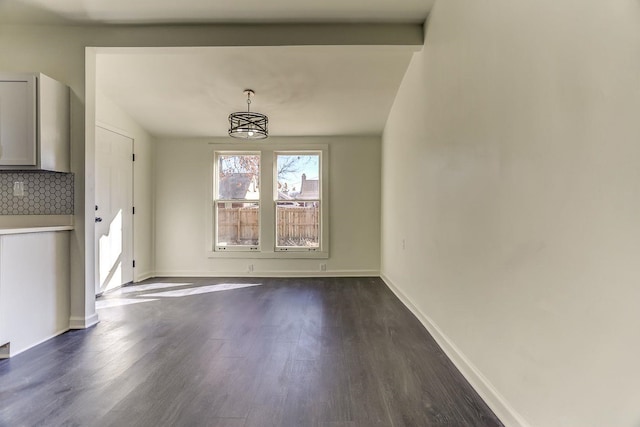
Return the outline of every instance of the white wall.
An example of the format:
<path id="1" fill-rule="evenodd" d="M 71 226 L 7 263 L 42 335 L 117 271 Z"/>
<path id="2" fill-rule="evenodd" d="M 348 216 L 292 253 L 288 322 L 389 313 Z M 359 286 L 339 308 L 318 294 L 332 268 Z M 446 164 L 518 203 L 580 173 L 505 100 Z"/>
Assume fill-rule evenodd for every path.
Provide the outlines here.
<path id="1" fill-rule="evenodd" d="M 153 196 L 154 190 L 153 168 L 154 152 L 153 137 L 118 106 L 99 90 L 99 83 L 100 63 L 98 58 L 97 68 L 98 78 L 98 90 L 96 94 L 96 119 L 98 123 L 129 137 L 134 140 L 134 151 L 136 158 L 133 169 L 134 176 L 133 180 L 134 186 L 133 193 L 136 212 L 133 218 L 134 224 L 134 257 L 136 264 L 134 271 L 134 281 L 139 281 L 152 276 L 155 269 L 153 264 L 154 256 L 153 248 L 154 234 Z"/>
<path id="2" fill-rule="evenodd" d="M 326 275 L 375 275 L 379 273 L 380 244 L 380 137 L 327 137 L 283 138 L 271 137 L 263 144 L 276 144 L 298 142 L 305 144 L 329 144 L 329 202 L 330 238 L 329 259 L 208 259 L 206 250 L 207 222 L 212 220 L 207 214 L 207 204 L 211 202 L 211 192 L 213 149 L 211 142 L 229 143 L 229 138 L 210 139 L 158 140 L 156 150 L 156 262 L 157 274 L 175 276 L 249 275 L 247 269 L 249 262 L 255 266 L 252 275 L 320 274 L 320 263 L 327 263 Z"/>
<path id="3" fill-rule="evenodd" d="M 42 72 L 70 87 L 71 107 L 71 171 L 75 174 L 74 183 L 74 230 L 70 235 L 71 281 L 72 285 L 71 300 L 71 322 L 84 323 L 95 317 L 95 296 L 93 290 L 93 270 L 91 265 L 85 265 L 85 260 L 93 260 L 93 252 L 87 254 L 86 239 L 89 234 L 93 235 L 93 229 L 85 231 L 85 178 L 84 101 L 84 49 L 83 34 L 87 34 L 80 28 L 33 26 L 22 26 L 0 25 L 0 69 L 9 72 Z"/>
<path id="4" fill-rule="evenodd" d="M 484 1 L 439 1 L 430 16 L 423 53 L 416 53 L 398 94 L 383 136 L 382 272 L 439 339 L 508 425 L 557 426 L 640 426 L 640 371 L 637 366 L 640 349 L 640 215 L 640 54 L 640 4 L 636 0 L 515 2 L 510 0 Z M 401 204 L 413 209 L 395 209 Z"/>
<path id="5" fill-rule="evenodd" d="M 85 129 L 85 113 L 89 124 L 95 120 L 95 100 L 96 50 L 103 47 L 251 46 L 318 45 L 416 45 L 422 38 L 421 26 L 396 24 L 390 25 L 234 25 L 98 26 L 94 27 L 80 26 L 12 25 L 2 24 L 0 28 L 0 69 L 4 72 L 42 72 L 70 86 L 71 90 L 71 169 L 75 176 L 75 199 L 74 230 L 71 234 L 70 248 L 71 270 L 71 323 L 73 327 L 86 327 L 98 320 L 95 311 L 95 273 L 93 244 L 94 236 L 94 172 L 95 158 L 93 125 Z M 84 49 L 92 45 L 95 49 Z"/>
<path id="6" fill-rule="evenodd" d="M 10 355 L 13 356 L 69 329 L 70 303 L 69 280 L 69 231 L 4 235 L 0 236 L 0 344 L 11 343 Z"/>

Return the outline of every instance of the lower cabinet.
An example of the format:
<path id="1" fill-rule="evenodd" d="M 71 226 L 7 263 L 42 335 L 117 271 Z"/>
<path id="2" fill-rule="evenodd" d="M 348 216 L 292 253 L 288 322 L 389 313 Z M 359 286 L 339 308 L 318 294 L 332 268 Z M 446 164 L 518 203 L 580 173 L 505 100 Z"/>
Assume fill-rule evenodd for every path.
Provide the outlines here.
<path id="1" fill-rule="evenodd" d="M 70 308 L 69 231 L 54 231 L 33 233 L 0 235 L 0 347 L 9 342 L 9 355 L 13 356 L 67 330 L 69 326 Z"/>

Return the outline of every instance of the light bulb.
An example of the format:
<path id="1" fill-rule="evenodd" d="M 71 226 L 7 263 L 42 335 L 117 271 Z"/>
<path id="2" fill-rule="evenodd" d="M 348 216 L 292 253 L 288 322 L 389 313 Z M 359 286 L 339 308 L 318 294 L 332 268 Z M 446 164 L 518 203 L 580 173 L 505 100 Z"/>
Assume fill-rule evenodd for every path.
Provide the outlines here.
<path id="1" fill-rule="evenodd" d="M 254 134 L 254 132 L 252 131 L 248 131 L 248 136 L 253 136 Z"/>

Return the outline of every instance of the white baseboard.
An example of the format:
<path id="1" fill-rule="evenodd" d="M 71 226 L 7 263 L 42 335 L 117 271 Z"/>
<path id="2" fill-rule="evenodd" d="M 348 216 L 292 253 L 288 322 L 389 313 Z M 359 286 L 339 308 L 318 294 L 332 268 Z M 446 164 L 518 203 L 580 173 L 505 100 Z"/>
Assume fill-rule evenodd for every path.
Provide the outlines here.
<path id="1" fill-rule="evenodd" d="M 150 271 L 142 273 L 141 273 L 136 276 L 133 282 L 135 283 L 140 282 L 144 280 L 152 278 L 157 276 L 157 275 Z"/>
<path id="2" fill-rule="evenodd" d="M 69 329 L 85 329 L 95 325 L 99 322 L 99 318 L 97 313 L 95 313 L 91 316 L 87 317 L 78 317 L 72 316 L 69 320 Z"/>
<path id="3" fill-rule="evenodd" d="M 285 278 L 294 277 L 362 277 L 379 277 L 381 273 L 377 270 L 333 270 L 331 271 L 273 271 L 261 272 L 257 271 L 249 272 L 240 272 L 236 271 L 228 272 L 196 271 L 157 271 L 152 277 L 241 277 L 245 277 L 249 278 L 256 277 L 274 278 L 281 277 Z"/>
<path id="4" fill-rule="evenodd" d="M 17 351 L 13 351 L 13 349 L 10 345 L 10 343 L 8 343 L 10 351 L 8 355 L 4 355 L 3 359 L 4 358 L 11 358 L 16 356 L 30 349 L 51 339 L 68 331 L 70 329 L 66 328 L 67 329 L 62 329 L 57 331 L 50 335 Z"/>
<path id="5" fill-rule="evenodd" d="M 506 427 L 530 427 L 530 425 L 507 401 L 495 388 L 490 382 L 451 340 L 447 337 L 430 317 L 420 311 L 402 291 L 385 275 L 379 275 L 390 289 L 401 301 L 418 319 L 432 336 L 445 353 L 470 384 Z"/>
<path id="6" fill-rule="evenodd" d="M 10 342 L 7 342 L 3 344 L 0 344 L 0 360 L 9 358 L 11 356 L 10 351 Z"/>

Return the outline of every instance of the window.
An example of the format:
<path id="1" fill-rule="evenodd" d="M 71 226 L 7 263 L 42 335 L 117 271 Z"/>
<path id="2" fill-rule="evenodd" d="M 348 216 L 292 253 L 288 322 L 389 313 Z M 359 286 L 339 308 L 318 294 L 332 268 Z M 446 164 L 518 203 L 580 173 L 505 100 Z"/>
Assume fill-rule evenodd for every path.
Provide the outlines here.
<path id="1" fill-rule="evenodd" d="M 287 142 L 278 144 L 248 143 L 212 144 L 212 185 L 207 209 L 208 229 L 206 240 L 208 257 L 216 258 L 328 258 L 328 198 L 327 171 L 328 147 L 322 144 L 300 144 Z"/>
<path id="2" fill-rule="evenodd" d="M 215 225 L 215 246 L 217 251 L 236 250 L 258 250 L 260 242 L 260 153 L 228 153 L 220 152 L 216 154 L 214 207 Z"/>
<path id="3" fill-rule="evenodd" d="M 276 154 L 275 168 L 276 182 L 275 190 L 276 210 L 275 220 L 276 240 L 276 249 L 281 251 L 296 250 L 316 250 L 320 247 L 321 203 L 321 156 L 319 152 L 281 152 Z"/>

